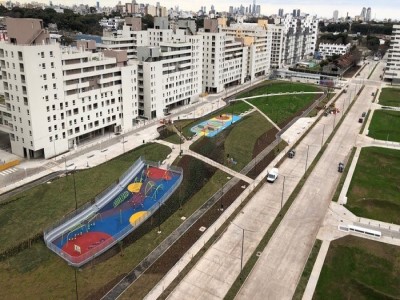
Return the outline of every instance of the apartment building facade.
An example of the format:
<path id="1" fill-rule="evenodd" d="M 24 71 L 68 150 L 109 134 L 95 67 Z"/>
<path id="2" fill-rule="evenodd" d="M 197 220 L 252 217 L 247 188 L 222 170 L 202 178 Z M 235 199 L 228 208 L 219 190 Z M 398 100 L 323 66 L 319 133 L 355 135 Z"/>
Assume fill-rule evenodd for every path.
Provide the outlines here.
<path id="1" fill-rule="evenodd" d="M 340 44 L 320 43 L 319 46 L 319 50 L 318 50 L 322 58 L 324 59 L 327 57 L 334 55 L 338 55 L 340 56 L 349 53 L 351 46 L 351 44 L 350 43 L 346 44 L 348 45 Z"/>
<path id="2" fill-rule="evenodd" d="M 102 53 L 94 53 L 86 50 L 90 45 L 82 45 L 78 48 L 64 48 L 49 39 L 48 33 L 43 29 L 42 21 L 35 19 L 7 19 L 7 25 L 10 41 L 0 43 L 0 62 L 2 70 L 4 93 L 6 109 L 11 115 L 6 122 L 9 128 L 12 152 L 22 157 L 31 158 L 43 157 L 48 158 L 65 152 L 74 147 L 87 138 L 107 132 L 113 133 L 132 126 L 136 117 L 138 105 L 134 79 L 138 66 L 129 63 L 125 52 L 110 51 Z M 131 90 L 130 94 L 123 99 L 123 90 Z"/>
<path id="3" fill-rule="evenodd" d="M 272 34 L 271 57 L 271 68 L 281 68 L 285 65 L 292 65 L 308 57 L 312 57 L 315 51 L 316 47 L 318 32 L 318 20 L 315 16 L 297 17 L 288 14 L 283 18 L 278 18 L 274 19 L 274 24 L 268 24 L 268 29 Z"/>
<path id="4" fill-rule="evenodd" d="M 244 46 L 248 47 L 247 64 L 243 64 L 246 69 L 246 80 L 251 80 L 257 77 L 269 74 L 270 70 L 272 35 L 267 29 L 267 20 L 259 20 L 258 23 L 241 23 L 233 24 L 228 27 L 225 22 L 221 27 L 221 31 L 225 33 L 229 36 L 243 40 Z"/>
<path id="5" fill-rule="evenodd" d="M 393 25 L 392 34 L 388 51 L 386 68 L 384 74 L 384 79 L 396 84 L 400 83 L 400 25 Z"/>

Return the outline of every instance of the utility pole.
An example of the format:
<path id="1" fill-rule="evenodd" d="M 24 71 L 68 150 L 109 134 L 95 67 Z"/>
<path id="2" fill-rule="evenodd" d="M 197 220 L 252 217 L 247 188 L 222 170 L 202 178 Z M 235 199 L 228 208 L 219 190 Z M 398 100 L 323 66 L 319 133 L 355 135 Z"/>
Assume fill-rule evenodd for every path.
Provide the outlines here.
<path id="1" fill-rule="evenodd" d="M 285 176 L 283 176 L 283 184 L 282 188 L 281 201 L 281 209 L 282 211 L 283 203 L 284 194 L 285 182 Z"/>
<path id="2" fill-rule="evenodd" d="M 308 160 L 309 150 L 309 145 L 307 145 L 307 153 L 306 158 L 305 171 L 304 176 L 305 176 L 307 169 Z"/>

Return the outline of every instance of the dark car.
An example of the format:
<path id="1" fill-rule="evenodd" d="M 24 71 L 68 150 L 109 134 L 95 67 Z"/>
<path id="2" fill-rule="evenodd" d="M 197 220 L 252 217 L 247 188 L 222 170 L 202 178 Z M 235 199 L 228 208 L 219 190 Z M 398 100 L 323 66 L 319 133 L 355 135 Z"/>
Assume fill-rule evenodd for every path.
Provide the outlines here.
<path id="1" fill-rule="evenodd" d="M 366 112 L 363 112 L 362 115 L 362 117 L 365 117 L 366 116 Z"/>
<path id="2" fill-rule="evenodd" d="M 359 118 L 358 121 L 359 123 L 363 123 L 363 118 Z"/>

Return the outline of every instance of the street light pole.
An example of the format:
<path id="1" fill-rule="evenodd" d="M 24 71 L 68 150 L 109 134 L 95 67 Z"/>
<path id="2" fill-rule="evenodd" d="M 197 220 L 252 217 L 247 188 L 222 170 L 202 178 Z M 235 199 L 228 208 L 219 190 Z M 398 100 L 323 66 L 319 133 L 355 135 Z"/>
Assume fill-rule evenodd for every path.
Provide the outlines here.
<path id="1" fill-rule="evenodd" d="M 244 244 L 245 230 L 246 229 L 242 228 L 242 236 L 241 251 L 241 265 L 240 274 L 243 274 L 242 273 L 243 267 L 243 260 Z M 242 275 L 240 275 L 240 280 L 241 278 L 241 276 Z"/>
<path id="2" fill-rule="evenodd" d="M 309 145 L 307 145 L 307 153 L 306 158 L 305 171 L 304 176 L 306 174 L 308 161 L 309 147 Z"/>
<path id="3" fill-rule="evenodd" d="M 181 143 L 182 145 L 182 125 L 180 125 L 179 134 L 179 141 L 180 139 L 179 147 L 180 145 L 179 150 L 179 156 L 183 155 L 182 154 Z"/>
<path id="4" fill-rule="evenodd" d="M 242 280 L 242 275 L 243 265 L 244 249 L 244 245 L 245 231 L 254 232 L 253 230 L 250 230 L 243 228 L 240 226 L 236 224 L 231 221 L 230 223 L 234 225 L 240 229 L 242 230 L 242 234 L 241 249 L 241 257 L 240 274 L 240 280 Z"/>
<path id="5" fill-rule="evenodd" d="M 76 183 L 75 179 L 74 172 L 72 172 L 74 186 L 74 190 L 75 204 L 75 209 L 76 211 L 78 207 L 77 198 L 76 187 Z"/>
<path id="6" fill-rule="evenodd" d="M 285 182 L 285 176 L 283 176 L 283 184 L 282 188 L 281 203 L 281 209 L 282 211 L 283 203 L 284 194 Z"/>
<path id="7" fill-rule="evenodd" d="M 156 233 L 160 234 L 161 232 L 161 227 L 160 229 L 161 223 L 161 203 L 159 202 L 158 201 L 159 205 L 159 217 L 158 232 Z"/>
<path id="8" fill-rule="evenodd" d="M 75 288 L 76 300 L 78 300 L 79 296 L 78 298 L 78 288 L 77 275 L 77 271 L 75 267 L 72 268 L 74 268 L 75 280 Z"/>

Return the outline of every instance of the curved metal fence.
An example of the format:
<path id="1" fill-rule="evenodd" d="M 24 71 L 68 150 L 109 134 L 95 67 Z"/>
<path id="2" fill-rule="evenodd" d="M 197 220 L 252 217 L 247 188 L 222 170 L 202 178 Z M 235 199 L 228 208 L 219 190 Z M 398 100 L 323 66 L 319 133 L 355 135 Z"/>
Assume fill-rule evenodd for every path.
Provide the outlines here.
<path id="1" fill-rule="evenodd" d="M 127 182 L 145 166 L 159 167 L 159 163 L 152 162 L 143 160 L 141 157 L 119 178 L 119 181 L 108 188 L 98 195 L 93 201 L 89 202 L 77 210 L 66 215 L 59 221 L 44 231 L 44 240 L 48 248 L 53 251 L 68 262 L 71 266 L 79 267 L 105 252 L 124 238 L 144 222 L 159 209 L 162 204 L 172 195 L 183 180 L 183 172 L 182 168 L 172 166 L 168 166 L 168 170 L 175 173 L 180 174 L 178 179 L 164 195 L 159 199 L 159 205 L 152 206 L 146 213 L 146 214 L 135 220 L 133 224 L 130 223 L 111 237 L 105 239 L 99 244 L 94 246 L 86 252 L 78 256 L 71 256 L 53 243 L 54 239 L 67 237 L 70 232 L 84 221 L 90 219 L 95 220 L 102 217 L 97 212 L 114 198 L 113 197 L 127 187 L 123 183 Z"/>

